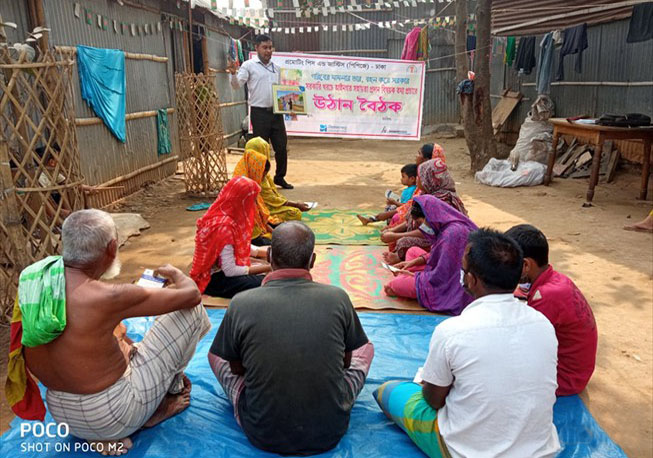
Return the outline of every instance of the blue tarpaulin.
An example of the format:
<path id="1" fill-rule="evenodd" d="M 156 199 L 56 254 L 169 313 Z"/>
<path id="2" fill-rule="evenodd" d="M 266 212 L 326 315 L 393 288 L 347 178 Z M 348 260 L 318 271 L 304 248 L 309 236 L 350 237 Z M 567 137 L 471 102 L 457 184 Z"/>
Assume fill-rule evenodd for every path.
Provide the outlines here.
<path id="1" fill-rule="evenodd" d="M 116 137 L 122 142 L 126 142 L 125 127 L 125 104 L 126 94 L 125 71 L 125 56 L 123 51 L 118 50 L 89 47 L 79 45 L 77 49 L 77 60 L 82 98 L 88 103 L 96 114 Z"/>
<path id="2" fill-rule="evenodd" d="M 372 391 L 389 379 L 412 379 L 418 368 L 423 365 L 432 331 L 445 317 L 430 315 L 359 313 L 361 321 L 370 339 L 375 345 L 375 355 L 366 385 L 353 408 L 349 430 L 335 449 L 319 456 L 343 458 L 372 458 L 385 457 L 424 458 L 423 454 L 402 431 L 385 417 L 372 397 Z M 193 383 L 190 407 L 180 414 L 150 429 L 143 430 L 133 435 L 134 445 L 127 458 L 151 457 L 186 457 L 201 458 L 278 456 L 255 449 L 248 441 L 233 418 L 233 410 L 209 367 L 206 355 L 224 314 L 224 310 L 209 309 L 209 313 L 213 326 L 211 332 L 199 343 L 196 354 L 186 371 Z M 554 409 L 554 421 L 564 448 L 558 456 L 562 458 L 626 458 L 625 454 L 607 435 L 595 421 L 578 396 L 559 397 Z M 12 423 L 12 429 L 3 435 L 0 441 L 1 455 L 39 458 L 48 457 L 99 455 L 79 452 L 62 455 L 60 450 L 80 448 L 85 442 L 69 438 L 36 438 L 28 433 L 21 439 L 20 426 L 23 420 L 15 419 Z M 128 321 L 129 337 L 139 341 L 151 322 L 152 318 L 136 318 Z M 40 451 L 29 451 L 29 447 L 40 447 Z M 47 414 L 46 423 L 54 420 Z M 49 448 L 49 453 L 44 451 L 45 443 Z"/>

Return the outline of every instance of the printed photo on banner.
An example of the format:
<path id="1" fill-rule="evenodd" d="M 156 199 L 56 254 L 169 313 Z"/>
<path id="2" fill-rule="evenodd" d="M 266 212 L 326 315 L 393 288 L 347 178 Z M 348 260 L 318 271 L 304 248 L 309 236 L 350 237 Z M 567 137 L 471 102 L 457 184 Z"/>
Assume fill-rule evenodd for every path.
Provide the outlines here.
<path id="1" fill-rule="evenodd" d="M 274 105 L 274 113 L 280 114 L 297 115 L 303 115 L 307 113 L 305 99 L 305 87 L 296 85 L 272 85 Z"/>

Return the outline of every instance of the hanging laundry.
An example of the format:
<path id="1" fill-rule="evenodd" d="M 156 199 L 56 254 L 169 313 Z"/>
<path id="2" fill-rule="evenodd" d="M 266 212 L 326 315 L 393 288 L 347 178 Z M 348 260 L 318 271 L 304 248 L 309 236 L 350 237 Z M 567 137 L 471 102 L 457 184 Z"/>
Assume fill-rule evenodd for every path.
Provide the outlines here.
<path id="1" fill-rule="evenodd" d="M 466 42 L 466 50 L 469 51 L 474 51 L 476 48 L 476 36 L 474 35 L 467 35 Z"/>
<path id="2" fill-rule="evenodd" d="M 630 22 L 627 40 L 628 43 L 632 43 L 646 41 L 653 38 L 653 2 L 638 4 L 634 6 Z"/>
<path id="3" fill-rule="evenodd" d="M 584 24 L 564 30 L 563 44 L 560 51 L 558 69 L 556 77 L 556 81 L 564 80 L 564 56 L 571 54 L 578 54 L 575 65 L 575 69 L 577 73 L 581 73 L 582 69 L 582 52 L 588 47 L 587 32 L 587 25 L 585 22 Z"/>
<path id="4" fill-rule="evenodd" d="M 552 73 L 552 67 L 555 43 L 554 45 L 553 31 L 545 34 L 540 44 L 540 51 L 537 68 L 536 81 L 536 87 L 538 95 L 549 94 L 550 92 Z"/>
<path id="5" fill-rule="evenodd" d="M 125 57 L 124 52 L 119 50 L 88 47 L 79 45 L 77 49 L 77 59 L 82 99 L 88 103 L 96 114 L 116 137 L 122 142 L 126 142 L 125 127 L 125 104 L 126 94 L 125 71 Z"/>
<path id="6" fill-rule="evenodd" d="M 240 64 L 244 63 L 245 59 L 244 57 L 242 44 L 240 40 L 237 40 L 237 44 L 238 58 Z"/>
<path id="7" fill-rule="evenodd" d="M 417 60 L 424 61 L 428 59 L 429 49 L 428 29 L 428 25 L 421 29 L 419 36 L 417 52 L 416 56 Z"/>
<path id="8" fill-rule="evenodd" d="M 229 49 L 228 50 L 229 58 L 233 61 L 235 62 L 237 60 L 238 56 L 236 40 L 232 39 L 230 39 Z"/>
<path id="9" fill-rule="evenodd" d="M 468 53 L 469 58 L 469 62 L 470 68 L 474 68 L 475 60 L 476 39 L 476 35 L 467 35 L 466 40 L 466 49 Z"/>
<path id="10" fill-rule="evenodd" d="M 516 43 L 516 37 L 508 37 L 506 43 L 506 48 L 504 58 L 504 62 L 508 67 L 512 66 L 515 55 Z"/>
<path id="11" fill-rule="evenodd" d="M 515 69 L 527 75 L 529 75 L 536 63 L 535 54 L 535 36 L 530 36 L 528 37 L 521 37 L 517 51 L 514 64 Z"/>
<path id="12" fill-rule="evenodd" d="M 421 30 L 419 27 L 414 27 L 406 36 L 401 56 L 401 60 L 417 60 L 417 51 Z"/>
<path id="13" fill-rule="evenodd" d="M 171 153 L 172 149 L 170 138 L 169 126 L 167 108 L 157 110 L 157 150 L 158 154 L 167 154 Z"/>

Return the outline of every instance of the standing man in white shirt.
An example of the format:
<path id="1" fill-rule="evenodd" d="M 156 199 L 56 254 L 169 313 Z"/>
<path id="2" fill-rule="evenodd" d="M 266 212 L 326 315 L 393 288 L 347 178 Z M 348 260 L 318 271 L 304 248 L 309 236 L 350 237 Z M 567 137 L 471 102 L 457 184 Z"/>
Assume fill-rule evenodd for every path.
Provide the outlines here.
<path id="1" fill-rule="evenodd" d="M 545 316 L 512 296 L 520 278 L 523 259 L 521 250 L 515 241 L 501 233 L 486 228 L 470 233 L 462 264 L 461 281 L 466 291 L 476 299 L 457 317 L 449 318 L 436 328 L 431 339 L 429 353 L 422 372 L 423 388 L 413 383 L 389 382 L 381 386 L 375 395 L 383 410 L 403 413 L 402 427 L 419 447 L 431 457 L 446 456 L 447 452 L 454 458 L 525 458 L 553 457 L 561 449 L 553 419 L 556 387 L 557 343 L 554 328 Z M 417 429 L 409 425 L 424 425 L 426 421 L 435 422 L 431 434 L 425 435 L 426 425 Z"/>
<path id="2" fill-rule="evenodd" d="M 285 177 L 287 170 L 287 137 L 283 115 L 273 113 L 273 102 L 272 85 L 280 82 L 280 68 L 271 61 L 273 50 L 272 39 L 266 35 L 258 35 L 255 39 L 255 48 L 257 56 L 245 62 L 239 67 L 238 62 L 230 62 L 227 70 L 231 74 L 230 79 L 232 88 L 237 89 L 247 84 L 248 94 L 248 101 L 250 108 L 250 116 L 254 137 L 261 137 L 272 145 L 275 152 L 276 169 L 274 179 L 275 184 L 285 189 L 293 189 L 293 186 L 286 182 Z"/>

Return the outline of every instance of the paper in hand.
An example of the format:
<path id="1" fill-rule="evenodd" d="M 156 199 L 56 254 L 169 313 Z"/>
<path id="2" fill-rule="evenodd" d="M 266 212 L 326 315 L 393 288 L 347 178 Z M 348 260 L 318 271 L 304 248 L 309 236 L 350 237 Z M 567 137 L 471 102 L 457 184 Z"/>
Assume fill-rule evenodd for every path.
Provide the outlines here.
<path id="1" fill-rule="evenodd" d="M 154 275 L 154 271 L 151 269 L 145 269 L 142 275 L 137 282 L 136 285 L 147 288 L 163 288 L 167 280 L 165 278 Z"/>
<path id="2" fill-rule="evenodd" d="M 318 205 L 318 203 L 316 202 L 305 202 L 305 203 L 309 208 L 309 210 L 316 208 Z"/>
<path id="3" fill-rule="evenodd" d="M 397 272 L 398 272 L 402 269 L 399 269 L 384 262 L 381 262 L 381 266 L 386 269 L 394 273 Z"/>
<path id="4" fill-rule="evenodd" d="M 391 190 L 386 190 L 385 193 L 385 197 L 389 199 L 392 199 L 396 201 L 398 201 L 402 198 L 397 194 L 395 193 Z"/>

